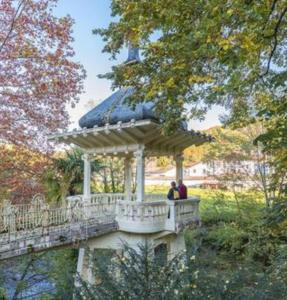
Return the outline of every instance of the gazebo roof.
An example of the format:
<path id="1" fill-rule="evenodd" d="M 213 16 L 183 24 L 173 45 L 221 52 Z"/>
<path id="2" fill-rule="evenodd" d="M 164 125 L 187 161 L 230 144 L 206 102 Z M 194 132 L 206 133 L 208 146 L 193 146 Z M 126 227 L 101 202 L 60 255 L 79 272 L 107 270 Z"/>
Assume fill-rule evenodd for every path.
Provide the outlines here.
<path id="1" fill-rule="evenodd" d="M 212 140 L 211 136 L 191 130 L 187 131 L 187 123 L 183 122 L 180 129 L 168 136 L 162 134 L 160 124 L 162 121 L 157 118 L 154 112 L 154 104 L 152 101 L 139 103 L 132 109 L 127 102 L 127 98 L 133 93 L 134 89 L 129 87 L 118 90 L 93 109 L 84 115 L 79 121 L 81 129 L 54 135 L 49 138 L 68 144 L 73 144 L 81 148 L 87 153 L 115 155 L 128 155 L 132 152 L 144 148 L 146 153 L 151 156 L 156 155 L 171 155 L 180 153 L 186 148 L 192 145 L 199 145 Z M 130 46 L 128 59 L 124 64 L 139 63 L 139 50 Z"/>
<path id="2" fill-rule="evenodd" d="M 119 122 L 115 124 L 111 124 L 107 123 L 103 126 L 95 126 L 91 128 L 84 128 L 70 132 L 65 132 L 51 136 L 50 139 L 56 140 L 68 144 L 73 144 L 81 148 L 88 153 L 124 156 L 130 152 L 138 150 L 139 145 L 144 147 L 148 156 L 171 155 L 182 152 L 186 148 L 192 145 L 199 145 L 212 140 L 211 136 L 191 130 L 190 131 L 181 129 L 170 135 L 163 135 L 161 132 L 161 127 L 159 123 L 154 120 L 149 119 L 139 120 L 132 119 L 130 122 Z"/>
<path id="3" fill-rule="evenodd" d="M 117 91 L 110 96 L 97 106 L 87 113 L 79 120 L 79 124 L 81 128 L 91 128 L 95 126 L 103 126 L 108 123 L 113 125 L 119 122 L 128 122 L 132 120 L 141 120 L 150 119 L 157 120 L 153 111 L 154 105 L 152 102 L 145 102 L 137 104 L 134 109 L 129 106 L 126 102 L 127 98 L 133 94 L 133 88 L 124 88 Z"/>

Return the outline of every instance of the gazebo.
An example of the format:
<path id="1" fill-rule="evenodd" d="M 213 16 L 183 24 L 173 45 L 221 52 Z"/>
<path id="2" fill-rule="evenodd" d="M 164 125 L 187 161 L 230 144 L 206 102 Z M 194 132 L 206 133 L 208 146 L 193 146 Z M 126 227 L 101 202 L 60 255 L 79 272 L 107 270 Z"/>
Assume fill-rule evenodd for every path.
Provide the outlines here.
<path id="1" fill-rule="evenodd" d="M 145 171 L 145 158 L 155 156 L 173 156 L 176 163 L 176 180 L 183 178 L 183 150 L 192 145 L 200 145 L 205 142 L 212 140 L 212 137 L 193 130 L 187 130 L 187 124 L 183 122 L 178 130 L 169 136 L 161 134 L 160 121 L 154 114 L 154 102 L 147 102 L 139 103 L 133 110 L 127 103 L 127 99 L 133 92 L 133 88 L 128 87 L 118 90 L 100 104 L 83 116 L 79 121 L 81 129 L 54 135 L 49 138 L 68 144 L 73 144 L 81 148 L 84 152 L 84 200 L 90 200 L 90 179 L 91 175 L 90 166 L 90 160 L 97 155 L 125 157 L 125 195 L 127 200 L 131 200 L 131 184 L 132 176 L 131 167 L 132 159 L 135 158 L 136 162 L 136 184 L 137 190 L 135 200 L 142 203 L 145 199 L 144 179 Z M 128 59 L 125 64 L 139 62 L 139 54 L 137 49 L 129 47 L 129 52 Z"/>
<path id="2" fill-rule="evenodd" d="M 184 239 L 180 233 L 188 224 L 198 224 L 199 220 L 198 207 L 199 200 L 196 196 L 183 200 L 171 201 L 167 200 L 166 195 L 149 195 L 145 193 L 145 159 L 149 157 L 173 156 L 176 166 L 176 180 L 183 179 L 183 150 L 192 145 L 199 145 L 212 140 L 211 136 L 192 130 L 187 130 L 187 123 L 182 123 L 179 129 L 171 135 L 163 135 L 161 131 L 161 122 L 154 113 L 154 102 L 148 102 L 139 103 L 133 109 L 128 105 L 127 98 L 135 91 L 130 87 L 119 89 L 100 104 L 83 116 L 79 121 L 80 129 L 55 134 L 50 138 L 56 141 L 75 145 L 83 150 L 84 170 L 84 184 L 83 195 L 78 195 L 84 205 L 99 203 L 113 208 L 114 218 L 119 230 L 97 239 L 97 243 L 90 242 L 91 249 L 104 248 L 120 249 L 123 239 L 136 248 L 138 243 L 147 239 L 151 240 L 156 247 L 164 242 L 168 247 L 169 258 L 184 248 Z M 90 182 L 91 178 L 91 169 L 90 162 L 98 156 L 105 156 L 122 157 L 124 161 L 124 171 L 125 175 L 124 194 L 91 194 Z M 138 52 L 134 49 L 130 49 L 127 63 L 133 63 L 138 61 Z M 136 168 L 136 193 L 132 194 L 132 170 L 134 160 Z M 83 267 L 84 253 L 82 248 L 79 256 L 78 271 L 84 274 Z"/>
<path id="3" fill-rule="evenodd" d="M 199 145 L 211 140 L 211 137 L 201 133 L 186 129 L 185 124 L 182 125 L 181 129 L 169 136 L 162 135 L 159 121 L 154 117 L 152 104 L 148 103 L 138 104 L 134 111 L 125 104 L 126 97 L 132 92 L 132 88 L 126 88 L 118 91 L 113 94 L 96 107 L 81 118 L 80 122 L 81 129 L 55 135 L 51 138 L 67 144 L 73 144 L 81 148 L 85 153 L 84 158 L 84 199 L 90 199 L 90 160 L 97 155 L 125 157 L 125 192 L 127 199 L 131 199 L 131 164 L 133 157 L 136 162 L 136 184 L 137 188 L 136 201 L 142 202 L 145 198 L 144 188 L 145 160 L 146 157 L 173 156 L 176 163 L 176 180 L 183 178 L 183 150 L 192 145 Z"/>
<path id="4" fill-rule="evenodd" d="M 81 129 L 54 135 L 51 138 L 57 141 L 75 145 L 83 150 L 85 154 L 83 155 L 84 165 L 84 178 L 83 201 L 87 202 L 91 201 L 91 190 L 90 186 L 91 172 L 90 161 L 97 156 L 114 156 L 124 158 L 124 170 L 125 176 L 124 195 L 120 198 L 126 201 L 136 201 L 139 205 L 148 201 L 154 197 L 145 194 L 145 159 L 148 157 L 173 156 L 176 166 L 176 176 L 175 180 L 183 179 L 183 153 L 184 149 L 192 145 L 199 145 L 212 140 L 211 136 L 192 130 L 188 130 L 185 123 L 181 124 L 181 128 L 169 136 L 161 134 L 161 127 L 160 122 L 155 116 L 153 102 L 138 103 L 134 109 L 130 108 L 126 102 L 127 98 L 133 93 L 133 88 L 123 88 L 114 93 L 100 104 L 83 116 L 79 122 Z M 132 163 L 135 159 L 136 171 L 136 193 L 132 195 Z M 156 200 L 166 200 L 166 196 L 162 196 L 163 198 Z"/>
<path id="5" fill-rule="evenodd" d="M 122 205 L 132 203 L 133 211 L 146 206 L 152 200 L 166 201 L 166 195 L 145 195 L 145 159 L 148 157 L 172 156 L 174 158 L 176 167 L 176 176 L 175 180 L 183 179 L 183 150 L 192 145 L 199 145 L 212 140 L 211 136 L 192 130 L 188 130 L 186 122 L 182 122 L 180 128 L 171 135 L 163 135 L 161 131 L 161 122 L 155 114 L 153 101 L 139 103 L 132 109 L 128 104 L 127 98 L 135 91 L 129 87 L 118 90 L 93 109 L 84 115 L 79 121 L 80 129 L 75 129 L 70 132 L 63 132 L 52 136 L 49 138 L 67 144 L 72 144 L 82 149 L 84 153 L 83 157 L 84 163 L 84 185 L 82 199 L 84 203 L 89 203 L 95 199 L 96 195 L 91 195 L 91 189 L 90 185 L 91 177 L 91 172 L 90 161 L 97 156 L 114 156 L 124 158 L 124 172 L 125 174 L 124 195 L 109 195 L 115 200 L 121 200 Z M 135 63 L 139 62 L 139 56 L 138 49 L 133 48 L 129 48 L 128 60 L 124 63 Z M 132 195 L 132 163 L 135 159 L 136 171 L 136 193 Z M 123 228 L 127 229 L 128 225 L 118 219 Z M 142 230 L 146 231 L 150 226 L 143 228 L 139 226 L 138 230 Z"/>

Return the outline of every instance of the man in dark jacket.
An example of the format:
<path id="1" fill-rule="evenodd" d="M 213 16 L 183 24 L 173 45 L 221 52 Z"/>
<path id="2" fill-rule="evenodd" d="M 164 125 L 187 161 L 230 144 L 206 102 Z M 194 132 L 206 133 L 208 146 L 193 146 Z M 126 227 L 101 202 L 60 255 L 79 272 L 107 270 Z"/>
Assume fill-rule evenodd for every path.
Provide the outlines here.
<path id="1" fill-rule="evenodd" d="M 170 200 L 178 200 L 180 198 L 178 188 L 176 186 L 176 182 L 172 181 L 174 182 L 171 182 L 171 187 L 168 193 L 167 198 Z"/>
<path id="2" fill-rule="evenodd" d="M 179 198 L 182 199 L 187 199 L 187 187 L 184 185 L 182 180 L 180 179 L 178 180 L 178 184 Z"/>

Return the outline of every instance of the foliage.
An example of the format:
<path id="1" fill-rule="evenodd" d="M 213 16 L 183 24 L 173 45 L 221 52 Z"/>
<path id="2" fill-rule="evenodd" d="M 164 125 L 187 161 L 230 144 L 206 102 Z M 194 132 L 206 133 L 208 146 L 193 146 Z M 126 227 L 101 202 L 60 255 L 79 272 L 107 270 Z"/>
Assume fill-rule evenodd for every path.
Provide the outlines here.
<path id="1" fill-rule="evenodd" d="M 160 167 L 165 168 L 171 165 L 171 163 L 172 163 L 170 158 L 168 157 L 163 156 L 161 157 L 160 157 L 156 159 L 156 163 L 157 167 Z"/>
<path id="2" fill-rule="evenodd" d="M 83 152 L 78 149 L 73 149 L 69 151 L 66 151 L 63 156 L 53 158 L 53 165 L 43 173 L 43 177 L 42 178 L 46 191 L 49 200 L 58 202 L 59 201 L 65 199 L 66 196 L 71 195 L 80 194 L 82 193 L 82 189 L 84 173 L 84 163 L 82 159 Z M 91 172 L 97 172 L 101 169 L 101 165 L 96 159 L 91 162 Z"/>
<path id="3" fill-rule="evenodd" d="M 101 167 L 99 171 L 95 177 L 93 186 L 95 190 L 100 191 L 106 193 L 114 193 L 123 192 L 124 188 L 123 181 L 124 183 L 124 164 L 122 159 L 114 157 L 105 157 L 100 159 Z"/>
<path id="4" fill-rule="evenodd" d="M 113 80 L 113 87 L 130 86 L 135 87 L 135 92 L 128 100 L 134 105 L 140 101 L 150 100 L 154 102 L 157 115 L 162 121 L 163 129 L 167 132 L 174 131 L 183 119 L 203 118 L 206 111 L 214 104 L 224 105 L 230 112 L 221 120 L 227 125 L 240 128 L 252 123 L 260 122 L 266 131 L 259 133 L 257 140 L 261 142 L 261 147 L 273 158 L 267 157 L 275 170 L 274 179 L 276 184 L 286 177 L 287 151 L 286 137 L 287 129 L 285 120 L 287 111 L 286 100 L 286 71 L 287 61 L 285 56 L 287 39 L 285 33 L 287 10 L 286 1 L 240 1 L 217 0 L 207 1 L 161 0 L 151 3 L 147 0 L 141 1 L 121 1 L 113 0 L 112 5 L 112 15 L 118 18 L 105 29 L 96 29 L 93 33 L 100 34 L 105 42 L 104 51 L 115 57 L 123 46 L 128 43 L 141 49 L 143 60 L 139 63 L 127 63 L 114 67 L 112 72 L 103 76 Z M 269 206 L 269 196 L 265 187 L 266 202 Z"/>
<path id="5" fill-rule="evenodd" d="M 74 52 L 72 46 L 72 30 L 73 20 L 69 16 L 58 18 L 53 15 L 53 10 L 58 0 L 2 0 L 0 4 L 0 138 L 1 142 L 0 157 L 0 174 L 1 188 L 4 189 L 5 197 L 16 195 L 17 201 L 23 201 L 41 190 L 38 183 L 39 173 L 47 164 L 47 157 L 38 151 L 48 151 L 47 138 L 48 134 L 60 128 L 66 127 L 68 123 L 67 104 L 73 105 L 79 100 L 78 95 L 82 92 L 85 73 L 81 65 L 73 62 Z"/>
<path id="6" fill-rule="evenodd" d="M 261 97 L 258 105 L 260 105 L 259 116 L 266 129 L 266 133 L 262 134 L 256 139 L 256 143 L 262 143 L 265 147 L 265 151 L 272 154 L 274 158 L 273 164 L 276 169 L 276 173 L 279 175 L 275 179 L 280 180 L 283 174 L 286 179 L 287 161 L 287 127 L 285 122 L 287 115 L 287 100 L 285 95 L 283 92 L 284 96 L 280 97 L 269 96 Z"/>
<path id="7" fill-rule="evenodd" d="M 43 187 L 41 184 L 41 179 L 43 171 L 47 169 L 51 163 L 50 158 L 46 155 L 37 151 L 30 150 L 26 147 L 7 145 L 0 145 L 0 193 L 1 191 L 0 202 L 4 199 L 10 199 L 14 202 L 19 203 L 23 203 L 31 200 L 31 199 L 36 193 L 43 192 Z"/>
<path id="8" fill-rule="evenodd" d="M 210 144 L 201 146 L 203 149 L 203 161 L 209 162 L 212 170 L 219 168 L 216 176 L 218 181 L 224 186 L 226 186 L 233 190 L 239 187 L 244 183 L 248 186 L 262 192 L 264 195 L 267 207 L 271 205 L 272 198 L 280 193 L 283 187 L 286 171 L 276 172 L 272 162 L 274 158 L 265 152 L 261 143 L 254 144 L 254 139 L 266 132 L 261 123 L 254 123 L 243 128 L 235 130 L 227 129 L 219 127 L 212 128 L 209 132 L 214 136 L 215 140 Z M 216 165 L 218 160 L 219 166 Z"/>
<path id="9" fill-rule="evenodd" d="M 192 247 L 198 249 L 198 253 L 196 262 L 199 270 L 199 284 L 203 289 L 205 285 L 209 288 L 213 287 L 217 290 L 218 296 L 212 299 L 229 299 L 230 295 L 224 295 L 225 291 L 230 290 L 235 299 L 285 299 L 286 291 L 286 269 L 279 274 L 278 267 L 278 261 L 286 255 L 285 244 L 285 239 L 286 233 L 282 230 L 276 234 L 274 229 L 267 221 L 270 212 L 275 213 L 272 209 L 264 208 L 262 200 L 256 196 L 252 198 L 252 194 L 242 194 L 238 195 L 239 200 L 239 207 L 232 194 L 222 193 L 217 195 L 215 191 L 212 196 L 202 201 L 201 210 L 203 224 L 203 228 L 192 232 L 190 231 L 186 233 L 186 239 L 188 247 Z M 218 287 L 216 277 L 221 276 L 225 284 Z"/>
<path id="10" fill-rule="evenodd" d="M 61 299 L 72 299 L 72 292 L 71 285 L 73 285 L 76 268 L 76 252 L 68 249 L 65 250 L 54 250 L 40 254 L 32 254 L 19 258 L 15 258 L 8 261 L 1 262 L 1 272 L 0 274 L 3 278 L 0 290 L 7 294 L 8 299 Z"/>
<path id="11" fill-rule="evenodd" d="M 278 271 L 278 264 L 283 262 L 286 257 L 286 250 L 279 255 L 274 257 L 274 262 L 265 268 L 254 262 L 235 260 L 239 252 L 229 252 L 228 258 L 221 253 L 210 250 L 206 253 L 206 247 L 194 248 L 195 235 L 193 237 L 188 251 L 175 257 L 170 261 L 162 260 L 163 251 L 159 256 L 155 256 L 152 248 L 147 244 L 139 244 L 138 251 L 126 245 L 124 255 L 112 258 L 108 264 L 106 260 L 101 259 L 96 261 L 94 272 L 96 283 L 92 285 L 80 279 L 81 288 L 75 289 L 76 299 L 193 299 L 212 299 L 216 300 L 225 299 L 245 299 L 249 300 L 264 299 L 285 299 L 287 288 L 285 283 L 286 277 L 286 263 L 282 264 Z M 231 259 L 231 255 L 235 255 L 235 259 Z"/>
<path id="12" fill-rule="evenodd" d="M 71 44 L 73 40 L 71 36 L 73 20 L 68 16 L 60 18 L 55 17 L 52 10 L 57 0 L 43 0 L 39 1 L 29 0 L 7 0 L 0 3 L 1 20 L 0 53 L 0 72 L 1 84 L 0 88 L 1 102 L 0 118 L 1 122 L 0 129 L 0 139 L 13 144 L 23 144 L 38 148 L 42 148 L 46 145 L 43 137 L 61 127 L 67 126 L 68 118 L 66 110 L 66 103 L 78 102 L 78 95 L 82 90 L 82 81 L 84 74 L 82 66 L 72 61 L 74 54 Z"/>
<path id="13" fill-rule="evenodd" d="M 78 251 L 74 249 L 65 249 L 63 250 L 56 250 L 51 252 L 46 255 L 45 259 L 51 260 L 51 267 L 49 270 L 49 279 L 52 284 L 54 288 L 52 293 L 47 293 L 47 297 L 52 294 L 52 296 L 48 299 L 72 299 L 73 295 L 73 289 L 71 288 L 74 284 L 74 277 L 76 272 L 77 258 Z"/>
<path id="14" fill-rule="evenodd" d="M 271 208 L 265 208 L 261 193 L 247 192 L 239 192 L 236 200 L 233 192 L 203 189 L 189 189 L 189 195 L 199 195 L 201 199 L 200 207 L 202 219 L 202 227 L 195 230 L 187 230 L 185 234 L 187 249 L 187 253 L 181 253 L 170 262 L 166 261 L 165 252 L 154 254 L 148 244 L 139 246 L 139 252 L 125 245 L 124 256 L 115 256 L 103 251 L 96 256 L 94 274 L 96 281 L 92 286 L 81 279 L 82 288 L 76 289 L 72 288 L 76 265 L 76 259 L 75 252 L 67 250 L 51 251 L 40 257 L 42 264 L 36 264 L 37 276 L 41 275 L 43 270 L 48 276 L 48 280 L 54 287 L 51 291 L 47 291 L 38 299 L 70 299 L 73 292 L 77 299 L 141 299 L 153 298 L 158 299 L 210 299 L 219 300 L 244 299 L 248 300 L 267 299 L 285 300 L 287 291 L 286 282 L 287 278 L 286 217 L 286 198 L 278 199 Z M 168 187 L 151 187 L 149 191 L 161 194 Z M 24 271 L 27 261 L 22 261 L 20 269 Z M 12 269 L 16 269 L 17 264 L 8 262 Z M 15 276 L 7 270 L 9 275 L 4 278 L 7 282 L 9 276 Z M 34 275 L 32 270 L 28 276 Z M 0 269 L 5 271 L 5 266 Z"/>
<path id="15" fill-rule="evenodd" d="M 151 3 L 147 0 L 141 1 L 121 1 L 113 0 L 112 5 L 112 15 L 118 17 L 105 29 L 98 29 L 93 32 L 101 35 L 105 43 L 104 51 L 110 53 L 114 58 L 125 43 L 129 43 L 142 49 L 143 58 L 140 64 L 123 64 L 114 68 L 112 73 L 108 73 L 105 77 L 113 79 L 113 86 L 134 86 L 137 92 L 130 100 L 134 103 L 143 100 L 154 100 L 156 107 L 156 111 L 165 121 L 164 126 L 171 130 L 178 126 L 180 118 L 201 118 L 205 111 L 214 103 L 224 104 L 233 107 L 240 101 L 241 115 L 237 111 L 236 116 L 252 117 L 254 105 L 253 101 L 257 94 L 271 91 L 273 94 L 283 89 L 286 78 L 286 61 L 284 53 L 286 49 L 286 37 L 285 32 L 287 7 L 285 1 L 221 1 L 217 0 L 207 1 L 183 1 L 161 0 Z"/>
<path id="16" fill-rule="evenodd" d="M 182 253 L 175 257 L 167 263 L 162 252 L 159 256 L 154 256 L 153 249 L 148 243 L 137 245 L 137 250 L 132 248 L 124 244 L 124 256 L 118 256 L 114 257 L 109 265 L 98 259 L 94 270 L 96 278 L 96 283 L 93 287 L 88 285 L 81 280 L 82 286 L 77 292 L 77 299 L 169 299 L 178 299 L 183 296 L 184 290 L 190 282 L 191 285 L 189 270 L 185 263 L 185 257 Z"/>

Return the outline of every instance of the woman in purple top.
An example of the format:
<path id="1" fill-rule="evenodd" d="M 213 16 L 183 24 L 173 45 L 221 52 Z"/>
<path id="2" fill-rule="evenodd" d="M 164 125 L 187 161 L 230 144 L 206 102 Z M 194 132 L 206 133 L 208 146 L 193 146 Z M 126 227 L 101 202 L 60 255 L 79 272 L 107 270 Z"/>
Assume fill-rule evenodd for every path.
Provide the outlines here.
<path id="1" fill-rule="evenodd" d="M 180 178 L 178 181 L 178 188 L 180 199 L 187 199 L 187 187 L 184 185 L 182 180 Z"/>

